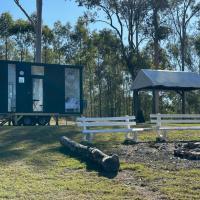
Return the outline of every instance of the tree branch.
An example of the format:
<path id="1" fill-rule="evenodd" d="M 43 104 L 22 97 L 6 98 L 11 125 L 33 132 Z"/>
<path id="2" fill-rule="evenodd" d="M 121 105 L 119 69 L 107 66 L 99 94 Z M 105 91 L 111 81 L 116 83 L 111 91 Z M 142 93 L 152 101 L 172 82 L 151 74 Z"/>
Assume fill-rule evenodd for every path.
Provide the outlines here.
<path id="1" fill-rule="evenodd" d="M 14 0 L 15 3 L 20 9 L 28 19 L 34 28 L 35 30 L 36 28 L 36 24 L 34 22 L 25 10 L 21 5 L 19 1 L 20 0 Z"/>

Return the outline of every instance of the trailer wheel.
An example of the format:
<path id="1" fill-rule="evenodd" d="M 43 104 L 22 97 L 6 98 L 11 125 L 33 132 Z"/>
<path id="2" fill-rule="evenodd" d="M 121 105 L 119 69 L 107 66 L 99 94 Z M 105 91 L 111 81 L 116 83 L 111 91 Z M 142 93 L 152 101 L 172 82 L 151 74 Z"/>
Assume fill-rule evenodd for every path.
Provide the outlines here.
<path id="1" fill-rule="evenodd" d="M 43 126 L 47 125 L 50 121 L 50 117 L 48 116 L 49 117 L 43 116 L 40 117 L 39 116 L 37 120 L 38 124 L 38 125 Z"/>
<path id="2" fill-rule="evenodd" d="M 35 123 L 35 118 L 29 116 L 25 116 L 24 118 L 23 116 L 23 125 L 26 126 L 33 126 L 37 123 Z"/>

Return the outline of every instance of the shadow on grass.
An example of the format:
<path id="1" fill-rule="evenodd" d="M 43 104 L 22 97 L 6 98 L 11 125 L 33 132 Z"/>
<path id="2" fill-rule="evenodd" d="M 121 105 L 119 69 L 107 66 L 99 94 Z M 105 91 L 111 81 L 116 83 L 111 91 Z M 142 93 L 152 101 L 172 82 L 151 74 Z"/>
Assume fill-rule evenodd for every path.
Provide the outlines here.
<path id="1" fill-rule="evenodd" d="M 0 161 L 4 161 L 2 162 L 9 161 L 13 161 L 20 160 L 24 158 L 29 156 L 32 152 L 43 147 L 43 146 L 47 146 L 53 144 L 59 143 L 59 138 L 64 135 L 65 135 L 73 139 L 77 140 L 79 136 L 78 131 L 75 127 L 57 127 L 3 127 L 1 128 L 0 129 Z"/>
<path id="2" fill-rule="evenodd" d="M 0 161 L 7 162 L 14 162 L 20 159 L 22 159 L 27 156 L 29 155 L 25 152 L 23 151 L 25 150 L 4 150 L 6 151 L 1 151 L 0 154 Z"/>
<path id="3" fill-rule="evenodd" d="M 64 154 L 72 158 L 74 158 L 78 160 L 86 165 L 86 170 L 89 171 L 97 171 L 99 176 L 101 176 L 111 179 L 115 178 L 117 176 L 118 172 L 105 172 L 101 167 L 101 166 L 93 162 L 89 159 L 85 158 L 84 157 L 79 155 L 79 154 L 74 153 L 68 150 L 64 147 L 62 147 L 64 146 L 60 147 L 59 151 L 63 154 Z"/>

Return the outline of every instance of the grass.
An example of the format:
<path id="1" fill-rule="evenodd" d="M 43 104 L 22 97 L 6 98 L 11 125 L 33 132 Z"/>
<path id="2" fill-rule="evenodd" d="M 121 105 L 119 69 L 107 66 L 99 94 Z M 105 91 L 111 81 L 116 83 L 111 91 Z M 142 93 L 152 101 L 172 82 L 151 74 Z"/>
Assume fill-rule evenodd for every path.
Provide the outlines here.
<path id="1" fill-rule="evenodd" d="M 0 192 L 0 199 L 122 199 L 126 197 L 126 199 L 139 199 L 139 194 L 132 188 L 120 183 L 114 179 L 109 179 L 103 176 L 100 176 L 96 171 L 88 169 L 85 163 L 62 153 L 62 149 L 58 141 L 62 134 L 79 141 L 80 137 L 74 129 L 74 127 L 70 127 L 66 129 L 66 127 L 56 128 L 42 127 L 13 127 L 6 127 L 0 129 Z"/>
<path id="2" fill-rule="evenodd" d="M 153 190 L 157 190 L 164 194 L 169 198 L 167 199 L 172 199 L 176 200 L 178 199 L 183 200 L 194 199 L 199 200 L 200 196 L 200 179 L 199 181 L 200 173 L 200 169 L 192 169 L 172 171 L 164 170 L 159 170 L 159 171 L 148 167 L 142 164 L 132 164 L 122 163 L 121 165 L 121 169 L 124 170 L 130 170 L 134 172 L 135 176 L 136 177 L 141 180 L 141 179 Z"/>
<path id="3" fill-rule="evenodd" d="M 71 156 L 65 152 L 59 143 L 60 136 L 65 135 L 79 142 L 82 136 L 74 126 L 62 127 L 5 127 L 0 128 L 0 199 L 71 199 L 116 199 L 145 199 L 144 194 L 140 193 L 133 185 L 128 185 L 117 178 L 108 178 L 94 169 L 94 167 Z M 169 171 L 162 169 L 157 170 L 141 163 L 126 163 L 122 160 L 121 165 L 121 175 L 129 170 L 137 181 L 143 180 L 152 191 L 157 190 L 161 193 L 166 195 L 168 199 L 200 199 L 200 169 L 196 169 L 173 171 Z M 94 145 L 107 152 L 112 152 L 113 149 L 119 147 L 124 139 L 124 134 L 106 134 L 95 136 Z M 199 140 L 199 134 L 193 131 L 187 132 L 176 132 L 174 131 L 169 133 L 169 140 L 182 140 L 186 139 L 195 140 Z M 150 140 L 154 141 L 156 134 L 152 132 L 140 134 L 139 139 L 145 141 Z"/>

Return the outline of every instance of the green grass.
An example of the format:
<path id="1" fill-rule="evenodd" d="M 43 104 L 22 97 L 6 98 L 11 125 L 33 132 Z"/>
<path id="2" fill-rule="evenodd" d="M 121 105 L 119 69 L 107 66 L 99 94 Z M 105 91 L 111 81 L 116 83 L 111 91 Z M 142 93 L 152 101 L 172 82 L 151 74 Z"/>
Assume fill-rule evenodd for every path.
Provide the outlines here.
<path id="1" fill-rule="evenodd" d="M 100 176 L 96 171 L 88 169 L 85 163 L 64 154 L 61 150 L 61 146 L 58 141 L 60 136 L 65 135 L 75 140 L 80 140 L 80 136 L 73 127 L 68 128 L 64 127 L 58 128 L 50 127 L 26 127 L 20 128 L 6 127 L 0 129 L 0 199 L 139 199 L 139 194 L 133 189 L 135 188 L 128 187 L 114 179 L 109 179 L 103 176 Z"/>
<path id="2" fill-rule="evenodd" d="M 116 177 L 111 179 L 104 176 L 86 163 L 72 157 L 65 152 L 59 143 L 59 138 L 64 135 L 80 142 L 82 136 L 79 130 L 72 126 L 64 127 L 5 127 L 0 128 L 0 199 L 71 199 L 116 199 L 144 199 L 144 195 L 139 192 L 133 185 L 128 185 L 124 182 Z M 161 193 L 167 195 L 167 199 L 200 199 L 200 184 L 199 180 L 200 174 L 200 169 L 195 169 L 175 171 L 169 171 L 161 169 L 154 169 L 141 163 L 126 163 L 122 161 L 120 174 L 130 171 L 134 177 L 135 181 L 143 180 L 151 190 L 157 190 Z M 124 139 L 124 134 L 104 134 L 95 136 L 94 145 L 108 153 L 119 147 Z M 179 140 L 188 139 L 193 140 L 199 139 L 199 133 L 195 132 L 176 132 L 174 131 L 169 133 L 169 140 L 175 139 Z M 149 140 L 154 142 L 156 135 L 154 132 L 148 132 L 140 135 L 139 139 L 145 141 Z"/>

